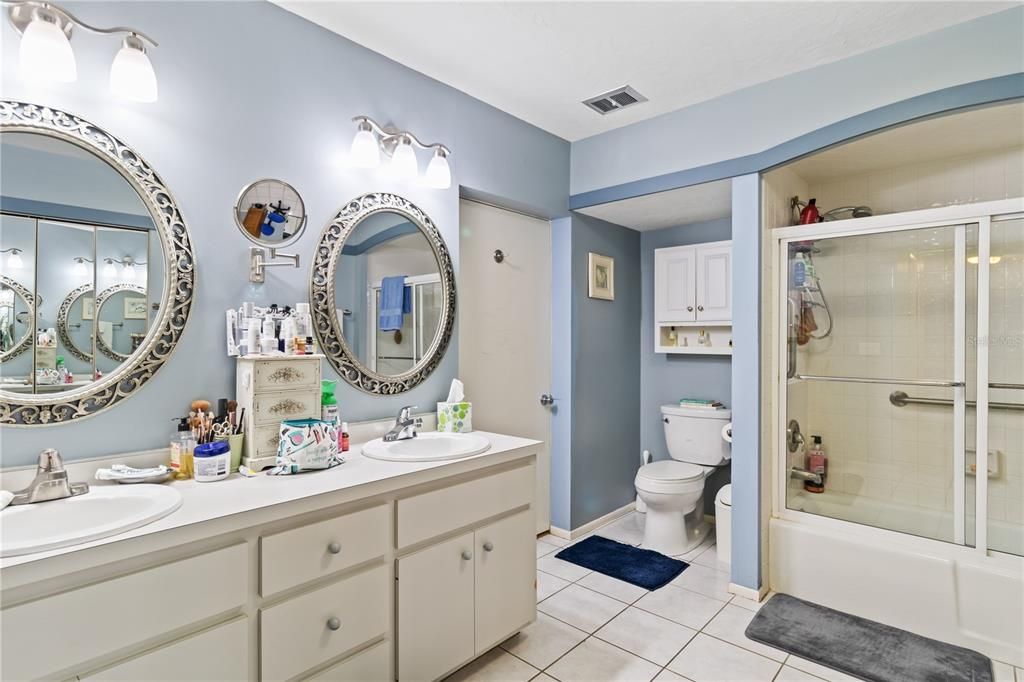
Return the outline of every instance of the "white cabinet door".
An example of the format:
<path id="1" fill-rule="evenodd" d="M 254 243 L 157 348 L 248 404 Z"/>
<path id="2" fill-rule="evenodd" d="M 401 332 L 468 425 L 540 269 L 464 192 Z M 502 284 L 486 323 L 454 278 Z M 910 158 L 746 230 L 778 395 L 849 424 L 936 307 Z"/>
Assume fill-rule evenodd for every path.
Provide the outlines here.
<path id="1" fill-rule="evenodd" d="M 696 252 L 696 321 L 731 321 L 732 312 L 731 307 L 732 298 L 731 283 L 731 244 L 710 247 L 697 247 Z"/>
<path id="2" fill-rule="evenodd" d="M 694 290 L 696 254 L 693 247 L 675 247 L 655 250 L 655 308 L 656 322 L 684 322 L 697 320 L 695 314 L 696 298 Z"/>
<path id="3" fill-rule="evenodd" d="M 474 534 L 466 533 L 398 560 L 398 601 L 397 620 L 398 680 L 435 680 L 474 656 Z"/>
<path id="4" fill-rule="evenodd" d="M 536 553 L 532 509 L 527 509 L 476 531 L 476 592 L 476 654 L 482 654 L 511 635 L 518 629 L 535 619 L 536 605 L 535 575 Z"/>

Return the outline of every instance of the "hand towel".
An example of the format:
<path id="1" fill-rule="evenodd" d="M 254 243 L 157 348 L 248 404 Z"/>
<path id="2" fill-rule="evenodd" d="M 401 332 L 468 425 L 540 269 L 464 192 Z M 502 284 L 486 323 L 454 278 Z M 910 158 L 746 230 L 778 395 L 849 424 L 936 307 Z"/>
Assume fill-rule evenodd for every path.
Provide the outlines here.
<path id="1" fill-rule="evenodd" d="M 405 310 L 405 275 L 386 277 L 382 279 L 379 309 L 379 331 L 393 331 L 402 329 Z"/>
<path id="2" fill-rule="evenodd" d="M 6 491 L 0 491 L 0 510 L 6 507 L 12 500 L 14 496 L 12 492 Z"/>

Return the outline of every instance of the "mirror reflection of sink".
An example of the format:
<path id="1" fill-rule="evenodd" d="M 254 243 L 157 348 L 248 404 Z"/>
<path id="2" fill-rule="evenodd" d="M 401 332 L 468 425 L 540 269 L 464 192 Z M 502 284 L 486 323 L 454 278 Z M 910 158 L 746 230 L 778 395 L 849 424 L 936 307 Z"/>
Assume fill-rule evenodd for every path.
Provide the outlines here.
<path id="1" fill-rule="evenodd" d="M 0 557 L 10 557 L 75 545 L 110 536 L 151 523 L 171 513 L 181 505 L 181 495 L 176 489 L 163 485 L 140 484 L 129 486 L 92 486 L 88 493 L 73 497 L 31 504 L 7 507 L 0 512 Z"/>
<path id="2" fill-rule="evenodd" d="M 362 454 L 372 459 L 407 462 L 420 462 L 450 460 L 468 457 L 482 453 L 490 448 L 490 442 L 486 437 L 473 433 L 420 432 L 416 438 L 387 442 L 377 439 L 363 445 Z"/>

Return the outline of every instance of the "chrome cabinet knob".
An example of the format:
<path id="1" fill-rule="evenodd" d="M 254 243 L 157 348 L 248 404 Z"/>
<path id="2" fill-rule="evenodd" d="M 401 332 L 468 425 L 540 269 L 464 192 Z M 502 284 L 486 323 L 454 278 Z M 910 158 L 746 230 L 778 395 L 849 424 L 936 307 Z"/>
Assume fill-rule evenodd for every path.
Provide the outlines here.
<path id="1" fill-rule="evenodd" d="M 489 541 L 483 543 L 483 549 L 487 552 L 491 552 L 494 548 L 493 544 Z"/>
<path id="2" fill-rule="evenodd" d="M 331 542 L 327 548 L 329 553 L 334 554 L 339 554 L 341 551 L 341 547 L 340 543 L 335 542 Z"/>
<path id="3" fill-rule="evenodd" d="M 339 630 L 341 626 L 340 620 L 336 617 L 332 617 L 327 620 L 326 624 L 328 629 L 335 631 Z"/>
<path id="4" fill-rule="evenodd" d="M 704 309 L 705 308 L 701 305 L 698 305 L 697 308 L 698 311 L 703 311 Z"/>
<path id="5" fill-rule="evenodd" d="M 472 559 L 472 554 L 473 553 L 468 550 L 463 550 L 462 554 L 461 555 L 462 559 L 467 561 Z"/>
<path id="6" fill-rule="evenodd" d="M 687 306 L 687 311 L 689 312 L 693 312 L 694 309 L 693 306 Z"/>
<path id="7" fill-rule="evenodd" d="M 549 406 L 553 404 L 555 400 L 550 394 L 542 394 L 539 399 L 542 406 Z"/>

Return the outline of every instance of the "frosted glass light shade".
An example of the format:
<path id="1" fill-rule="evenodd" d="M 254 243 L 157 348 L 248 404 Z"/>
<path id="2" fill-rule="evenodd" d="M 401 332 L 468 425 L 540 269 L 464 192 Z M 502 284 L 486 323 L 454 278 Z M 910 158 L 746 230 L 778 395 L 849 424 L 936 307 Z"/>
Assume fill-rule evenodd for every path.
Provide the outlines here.
<path id="1" fill-rule="evenodd" d="M 74 82 L 77 78 L 77 68 L 74 54 L 68 38 L 57 24 L 40 18 L 34 18 L 26 27 L 21 37 L 19 48 L 19 61 L 20 73 L 25 79 L 38 82 Z"/>
<path id="2" fill-rule="evenodd" d="M 112 92 L 121 97 L 135 101 L 147 103 L 155 102 L 158 97 L 158 89 L 156 77 L 151 63 L 144 50 L 126 40 L 116 55 L 112 64 L 110 74 L 110 87 Z"/>
<path id="3" fill-rule="evenodd" d="M 451 174 L 448 162 L 446 156 L 442 151 L 438 150 L 432 158 L 427 167 L 425 174 L 425 184 L 429 187 L 437 189 L 448 189 L 451 184 Z"/>
<path id="4" fill-rule="evenodd" d="M 83 259 L 76 259 L 75 264 L 73 267 L 73 272 L 75 276 L 82 277 L 88 275 L 88 269 Z"/>
<path id="5" fill-rule="evenodd" d="M 116 278 L 116 269 L 112 261 L 107 260 L 105 265 L 103 269 L 103 273 L 106 278 L 111 279 Z"/>
<path id="6" fill-rule="evenodd" d="M 404 140 L 399 143 L 394 150 L 390 165 L 390 171 L 396 178 L 406 180 L 411 180 L 416 178 L 418 174 L 418 163 L 415 152 L 410 142 Z"/>
<path id="7" fill-rule="evenodd" d="M 130 281 L 134 281 L 136 277 L 135 266 L 129 263 L 125 263 L 123 267 L 123 276 L 125 280 Z"/>
<path id="8" fill-rule="evenodd" d="M 20 255 L 20 251 L 14 250 L 8 255 L 7 262 L 7 267 L 13 270 L 16 269 L 21 269 L 23 266 L 23 261 Z"/>
<path id="9" fill-rule="evenodd" d="M 360 168 L 375 168 L 379 166 L 380 160 L 380 153 L 378 140 L 371 130 L 360 128 L 353 139 L 350 151 L 351 164 L 355 167 Z"/>

